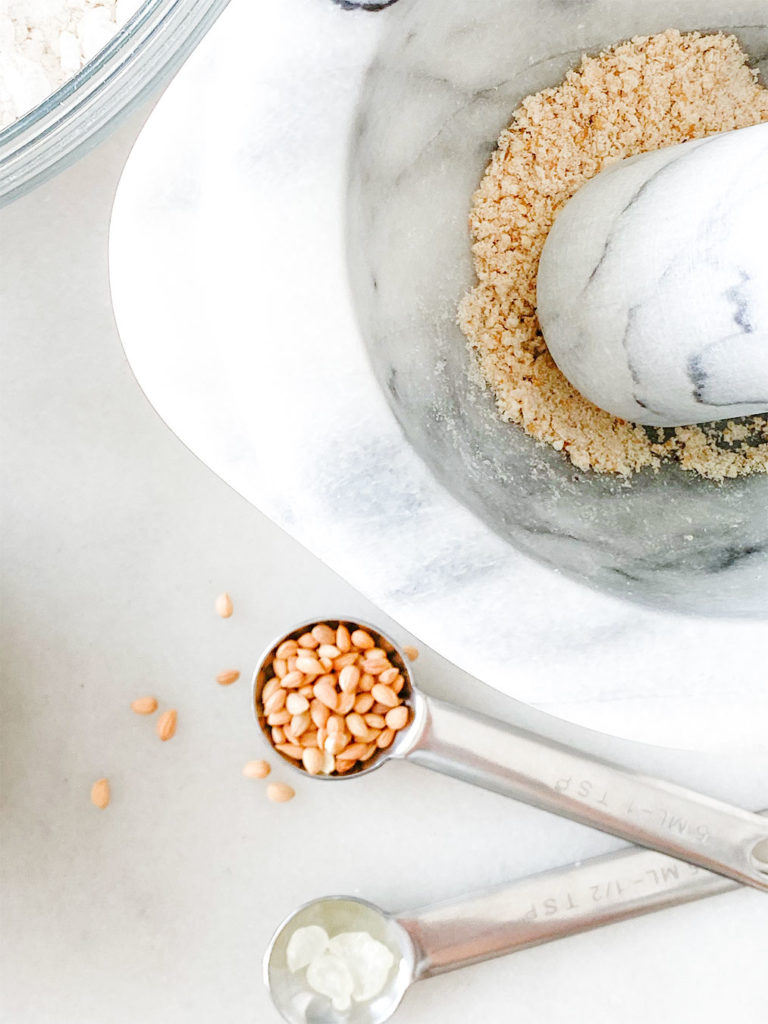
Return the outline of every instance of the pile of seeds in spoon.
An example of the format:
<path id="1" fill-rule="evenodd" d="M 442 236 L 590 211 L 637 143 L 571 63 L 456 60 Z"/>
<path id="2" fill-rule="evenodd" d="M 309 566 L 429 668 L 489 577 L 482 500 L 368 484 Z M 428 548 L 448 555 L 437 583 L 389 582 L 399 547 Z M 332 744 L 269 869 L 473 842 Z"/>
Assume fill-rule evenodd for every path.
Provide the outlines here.
<path id="1" fill-rule="evenodd" d="M 409 723 L 410 711 L 403 698 L 405 679 L 398 666 L 390 660 L 391 654 L 377 646 L 372 636 L 363 629 L 350 630 L 341 622 L 336 628 L 321 622 L 298 638 L 284 641 L 277 649 L 271 667 L 272 676 L 266 681 L 257 704 L 257 710 L 270 728 L 272 742 L 278 751 L 311 774 L 345 774 L 369 761 L 377 752 L 389 748 L 397 733 Z"/>

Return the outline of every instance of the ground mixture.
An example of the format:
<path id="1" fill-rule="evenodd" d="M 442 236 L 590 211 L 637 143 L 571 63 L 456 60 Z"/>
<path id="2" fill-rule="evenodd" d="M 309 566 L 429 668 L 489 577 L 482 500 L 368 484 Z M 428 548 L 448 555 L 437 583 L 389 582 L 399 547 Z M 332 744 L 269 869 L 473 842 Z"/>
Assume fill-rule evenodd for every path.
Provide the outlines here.
<path id="1" fill-rule="evenodd" d="M 558 211 L 580 186 L 611 162 L 643 152 L 768 120 L 768 90 L 760 85 L 735 37 L 718 34 L 669 32 L 635 39 L 583 61 L 559 86 L 528 97 L 514 114 L 510 127 L 504 131 L 474 199 L 469 221 L 478 283 L 459 305 L 459 323 L 477 357 L 482 375 L 492 389 L 503 419 L 522 425 L 529 434 L 565 453 L 577 468 L 628 476 L 645 467 L 657 467 L 665 460 L 674 460 L 684 468 L 715 480 L 768 471 L 768 417 L 754 417 L 723 423 L 663 429 L 634 425 L 604 412 L 582 397 L 559 371 L 547 349 L 536 316 L 536 276 L 542 247 Z"/>

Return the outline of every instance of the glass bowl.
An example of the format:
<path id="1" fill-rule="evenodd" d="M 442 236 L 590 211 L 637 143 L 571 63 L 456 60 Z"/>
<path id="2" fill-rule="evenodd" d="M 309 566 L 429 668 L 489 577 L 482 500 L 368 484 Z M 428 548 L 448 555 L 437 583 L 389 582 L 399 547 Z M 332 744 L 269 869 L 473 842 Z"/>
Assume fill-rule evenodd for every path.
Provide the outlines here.
<path id="1" fill-rule="evenodd" d="M 100 140 L 154 88 L 172 76 L 227 4 L 229 0 L 147 0 L 102 49 L 76 74 L 38 105 L 0 132 L 0 207 L 28 191 L 71 163 Z"/>

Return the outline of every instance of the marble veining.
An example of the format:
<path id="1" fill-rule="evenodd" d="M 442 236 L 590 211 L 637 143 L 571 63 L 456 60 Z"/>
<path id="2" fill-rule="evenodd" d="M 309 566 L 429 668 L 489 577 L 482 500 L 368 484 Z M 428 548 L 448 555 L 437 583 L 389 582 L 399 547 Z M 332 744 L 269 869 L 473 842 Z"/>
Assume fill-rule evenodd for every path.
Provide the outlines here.
<path id="1" fill-rule="evenodd" d="M 372 12 L 381 11 L 399 1 L 397 0 L 379 0 L 379 2 L 367 2 L 367 0 L 331 0 L 345 10 L 360 10 Z"/>
<path id="2" fill-rule="evenodd" d="M 357 311 L 374 370 L 384 389 L 396 369 L 399 386 L 389 401 L 407 437 L 444 485 L 494 530 L 529 554 L 606 590 L 661 606 L 712 613 L 768 614 L 768 480 L 764 477 L 717 485 L 688 478 L 674 466 L 638 475 L 629 482 L 576 471 L 562 456 L 499 420 L 492 398 L 482 385 L 455 322 L 456 303 L 474 281 L 465 222 L 470 200 L 500 131 L 523 96 L 559 81 L 583 52 L 596 52 L 624 37 L 666 29 L 673 21 L 668 3 L 630 4 L 593 0 L 567 19 L 551 4 L 539 5 L 537 20 L 520 33 L 519 7 L 494 0 L 475 0 L 468 11 L 446 13 L 435 0 L 422 0 L 410 7 L 398 7 L 365 82 L 352 144 L 349 207 L 350 267 Z M 730 8 L 725 26 L 721 4 L 703 0 L 694 13 L 686 6 L 675 24 L 682 29 L 719 26 L 733 29 L 756 60 L 765 52 L 768 28 L 759 24 L 760 3 L 748 2 Z M 633 350 L 623 364 L 627 387 L 644 401 L 638 378 L 645 371 L 632 334 L 644 329 L 648 308 L 627 315 L 635 300 L 623 307 L 630 323 L 616 321 L 616 334 Z M 757 555 L 737 564 L 715 553 L 734 544 Z M 600 261 L 601 244 L 592 259 L 581 259 L 590 273 Z"/>
<path id="3" fill-rule="evenodd" d="M 499 132 L 521 95 L 559 80 L 581 50 L 608 32 L 604 4 L 581 4 L 565 30 L 562 5 L 536 3 L 536 15 L 521 32 L 520 4 L 470 2 L 461 6 L 409 0 L 376 15 L 359 17 L 315 0 L 292 0 L 280 5 L 232 5 L 159 104 L 136 143 L 117 196 L 112 228 L 111 271 L 116 317 L 130 363 L 149 399 L 183 442 L 230 484 L 413 632 L 420 640 L 505 693 L 621 735 L 677 743 L 714 742 L 727 726 L 741 736 L 765 723 L 764 670 L 756 653 L 768 643 L 765 490 L 743 481 L 725 489 L 661 474 L 632 484 L 587 478 L 497 419 L 490 398 L 473 376 L 454 318 L 455 302 L 472 278 L 465 220 L 470 196 Z M 610 34 L 667 28 L 670 10 L 611 3 L 622 15 Z M 669 615 L 668 607 L 715 613 L 726 609 L 738 618 Z M 743 2 L 733 15 L 755 24 L 762 5 Z M 699 19 L 715 25 L 720 4 L 704 1 Z M 665 536 L 663 545 L 647 535 L 654 521 Z M 767 31 L 744 40 L 765 49 Z"/>
<path id="4" fill-rule="evenodd" d="M 675 426 L 768 412 L 768 175 L 768 127 L 767 123 L 632 158 L 608 168 L 576 193 L 561 211 L 547 239 L 540 264 L 537 289 L 539 319 L 552 356 L 571 383 L 594 403 L 621 418 L 650 425 Z"/>

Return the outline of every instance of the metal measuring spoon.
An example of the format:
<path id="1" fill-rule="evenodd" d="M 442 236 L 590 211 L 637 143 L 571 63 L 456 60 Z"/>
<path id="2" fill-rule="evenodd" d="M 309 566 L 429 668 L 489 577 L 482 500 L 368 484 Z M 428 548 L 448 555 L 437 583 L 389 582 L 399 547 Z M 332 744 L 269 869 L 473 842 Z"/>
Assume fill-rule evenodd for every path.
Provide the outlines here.
<path id="1" fill-rule="evenodd" d="M 655 852 L 633 848 L 555 869 L 455 900 L 392 915 L 369 903 L 352 897 L 329 897 L 308 903 L 287 918 L 278 929 L 264 958 L 264 978 L 275 1005 L 288 1024 L 382 1024 L 393 1015 L 408 988 L 414 983 L 448 971 L 643 914 L 739 888 L 736 882 Z M 331 935 L 344 931 L 366 931 L 388 947 L 397 959 L 382 992 L 369 1002 L 353 1003 L 349 1010 L 338 1012 L 326 997 L 311 992 L 301 971 L 292 974 L 286 963 L 286 948 L 295 929 L 318 924 Z"/>
<path id="2" fill-rule="evenodd" d="M 296 639 L 321 622 L 367 631 L 402 673 L 405 683 L 400 696 L 411 709 L 411 722 L 397 734 L 392 746 L 343 775 L 316 775 L 311 778 L 344 779 L 369 773 L 391 758 L 410 761 L 569 818 L 768 892 L 768 823 L 764 818 L 668 782 L 649 777 L 537 734 L 433 698 L 416 688 L 412 668 L 397 644 L 374 627 L 351 620 L 330 619 L 305 622 L 271 644 L 256 669 L 253 682 L 254 708 L 261 728 L 272 746 L 270 729 L 264 717 L 260 697 L 277 650 L 285 640 Z"/>

